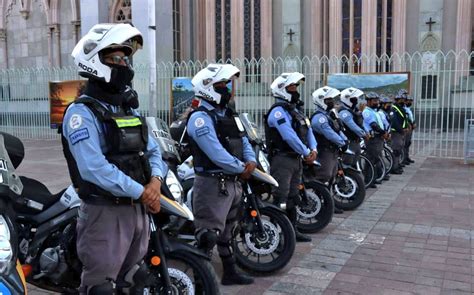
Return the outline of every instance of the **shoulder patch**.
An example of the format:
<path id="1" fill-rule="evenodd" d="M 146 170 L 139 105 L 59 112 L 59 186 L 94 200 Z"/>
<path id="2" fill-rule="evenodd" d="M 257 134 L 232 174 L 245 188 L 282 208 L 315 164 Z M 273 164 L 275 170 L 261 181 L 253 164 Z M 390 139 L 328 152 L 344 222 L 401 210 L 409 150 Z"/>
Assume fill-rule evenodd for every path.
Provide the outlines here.
<path id="1" fill-rule="evenodd" d="M 72 115 L 69 121 L 69 125 L 71 129 L 78 129 L 82 124 L 82 117 L 80 115 L 76 114 Z"/>
<path id="2" fill-rule="evenodd" d="M 318 123 L 322 123 L 321 124 L 326 122 L 326 118 L 323 116 L 321 116 L 318 121 L 320 122 Z"/>
<path id="3" fill-rule="evenodd" d="M 207 126 L 200 128 L 196 130 L 195 131 L 196 136 L 199 137 L 207 134 L 210 133 L 209 127 Z M 201 117 L 200 119 L 202 120 Z"/>
<path id="4" fill-rule="evenodd" d="M 282 113 L 280 111 L 276 111 L 274 114 L 274 117 L 277 118 L 277 119 L 282 117 Z"/>
<path id="5" fill-rule="evenodd" d="M 286 119 L 284 118 L 282 118 L 277 121 L 278 125 L 281 125 L 285 123 L 286 121 Z"/>
<path id="6" fill-rule="evenodd" d="M 370 117 L 370 113 L 368 112 L 363 112 L 362 114 L 364 118 L 366 118 Z"/>
<path id="7" fill-rule="evenodd" d="M 74 145 L 79 142 L 81 141 L 89 138 L 89 133 L 87 128 L 83 128 L 76 131 L 69 135 L 69 139 L 72 145 Z"/>
<path id="8" fill-rule="evenodd" d="M 199 128 L 205 125 L 205 122 L 203 118 L 197 118 L 194 123 L 197 128 Z"/>
<path id="9" fill-rule="evenodd" d="M 341 118 L 346 118 L 348 116 L 347 112 L 343 112 L 341 116 L 343 117 Z"/>

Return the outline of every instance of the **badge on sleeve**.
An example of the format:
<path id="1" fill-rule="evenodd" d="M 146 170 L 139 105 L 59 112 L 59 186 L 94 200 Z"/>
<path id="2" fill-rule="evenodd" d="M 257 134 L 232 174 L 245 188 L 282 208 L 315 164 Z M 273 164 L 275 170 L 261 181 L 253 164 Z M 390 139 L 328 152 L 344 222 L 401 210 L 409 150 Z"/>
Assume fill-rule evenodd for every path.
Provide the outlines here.
<path id="1" fill-rule="evenodd" d="M 276 117 L 277 119 L 282 117 L 282 113 L 280 111 L 276 111 L 274 115 L 275 119 Z"/>
<path id="2" fill-rule="evenodd" d="M 209 127 L 208 126 L 204 126 L 204 127 L 196 129 L 195 133 L 197 137 L 199 137 L 207 134 L 210 133 Z"/>
<path id="3" fill-rule="evenodd" d="M 319 123 L 323 124 L 324 123 L 326 122 L 326 118 L 322 116 L 322 117 L 319 118 Z"/>
<path id="4" fill-rule="evenodd" d="M 71 129 L 78 129 L 82 124 L 82 117 L 79 115 L 75 114 L 73 115 L 72 115 L 69 121 L 69 125 Z"/>
<path id="5" fill-rule="evenodd" d="M 348 115 L 345 111 L 342 115 L 342 118 L 346 118 Z"/>
<path id="6" fill-rule="evenodd" d="M 197 128 L 199 128 L 205 125 L 205 122 L 203 118 L 197 118 L 194 123 Z"/>
<path id="7" fill-rule="evenodd" d="M 365 118 L 369 118 L 370 116 L 371 115 L 367 112 L 363 112 L 363 117 Z"/>
<path id="8" fill-rule="evenodd" d="M 89 133 L 87 128 L 83 128 L 76 131 L 69 135 L 69 139 L 72 145 L 74 145 L 79 142 L 81 141 L 89 138 Z"/>

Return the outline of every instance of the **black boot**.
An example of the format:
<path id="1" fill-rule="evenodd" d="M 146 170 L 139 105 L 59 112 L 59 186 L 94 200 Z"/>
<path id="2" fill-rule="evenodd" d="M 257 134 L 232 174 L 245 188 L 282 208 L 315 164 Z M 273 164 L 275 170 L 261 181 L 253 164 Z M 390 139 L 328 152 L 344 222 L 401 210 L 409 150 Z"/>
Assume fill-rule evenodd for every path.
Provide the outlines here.
<path id="1" fill-rule="evenodd" d="M 254 283 L 254 279 L 251 277 L 240 272 L 236 268 L 236 264 L 234 256 L 230 255 L 231 256 L 221 256 L 223 266 L 222 285 L 248 285 Z"/>
<path id="2" fill-rule="evenodd" d="M 295 237 L 297 242 L 311 242 L 312 240 L 312 238 L 311 237 L 300 232 L 299 231 L 296 224 L 297 224 L 297 216 L 296 207 L 294 207 L 292 208 L 287 210 L 287 214 L 293 226 L 295 233 Z"/>

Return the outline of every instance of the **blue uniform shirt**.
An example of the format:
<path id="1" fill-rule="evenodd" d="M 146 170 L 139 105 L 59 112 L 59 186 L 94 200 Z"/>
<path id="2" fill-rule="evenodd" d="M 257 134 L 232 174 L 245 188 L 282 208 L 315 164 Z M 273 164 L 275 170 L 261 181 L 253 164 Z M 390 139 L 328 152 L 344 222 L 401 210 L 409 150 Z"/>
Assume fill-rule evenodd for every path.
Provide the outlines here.
<path id="1" fill-rule="evenodd" d="M 104 155 L 107 151 L 107 147 L 105 139 L 104 127 L 98 120 L 89 108 L 83 104 L 72 104 L 68 109 L 65 115 L 63 123 L 63 135 L 67 139 L 71 153 L 75 160 L 80 174 L 83 179 L 94 184 L 118 197 L 131 197 L 137 200 L 141 196 L 144 190 L 143 186 L 125 174 L 114 165 L 108 162 Z M 168 168 L 162 160 L 159 147 L 153 138 L 149 134 L 147 150 L 149 154 L 149 160 L 152 170 L 152 175 L 165 177 Z M 116 107 L 107 104 L 99 101 L 103 105 L 112 111 L 116 111 Z"/>
<path id="2" fill-rule="evenodd" d="M 320 112 L 314 115 L 311 121 L 311 125 L 314 130 L 319 134 L 323 135 L 327 139 L 339 147 L 345 146 L 347 138 L 342 131 L 336 133 L 334 129 L 330 125 L 327 116 L 329 116 L 327 112 L 319 108 Z"/>
<path id="3" fill-rule="evenodd" d="M 309 146 L 306 146 L 300 139 L 297 135 L 295 131 L 292 127 L 292 119 L 290 114 L 281 106 L 276 106 L 270 113 L 267 119 L 267 122 L 270 127 L 276 128 L 283 139 L 295 152 L 304 156 L 308 156 L 312 150 L 316 150 L 317 146 L 317 143 L 312 130 L 311 126 L 308 126 L 309 130 L 308 129 L 307 140 Z"/>
<path id="4" fill-rule="evenodd" d="M 365 137 L 367 133 L 354 122 L 352 113 L 348 110 L 346 109 L 340 109 L 339 114 L 341 119 L 348 128 L 358 136 L 361 137 Z"/>
<path id="5" fill-rule="evenodd" d="M 237 158 L 232 155 L 222 146 L 217 137 L 212 118 L 205 112 L 198 111 L 193 113 L 189 119 L 187 126 L 187 133 L 196 143 L 199 147 L 213 163 L 222 168 L 223 171 L 230 174 L 239 174 L 243 172 L 245 164 Z M 244 161 L 249 162 L 249 161 L 256 162 L 255 154 L 246 136 L 242 138 L 244 150 L 243 153 Z M 215 111 L 217 115 L 223 117 L 225 114 L 225 109 L 219 109 L 215 108 L 209 103 L 201 99 L 201 106 L 204 106 L 206 109 Z M 202 167 L 195 167 L 196 171 L 202 171 Z"/>
<path id="6" fill-rule="evenodd" d="M 389 130 L 390 132 L 390 124 L 389 119 L 387 115 L 383 110 L 379 110 L 378 113 L 380 117 L 382 120 L 384 127 L 383 129 L 388 132 Z"/>
<path id="7" fill-rule="evenodd" d="M 367 106 L 364 110 L 363 113 L 364 123 L 364 127 L 367 132 L 371 132 L 372 131 L 372 127 L 370 125 L 375 122 L 383 131 L 384 128 L 383 121 L 377 112 L 371 108 Z"/>
<path id="8" fill-rule="evenodd" d="M 405 106 L 404 107 L 405 111 L 407 115 L 409 122 L 412 123 L 414 122 L 414 116 L 412 111 L 409 107 Z"/>

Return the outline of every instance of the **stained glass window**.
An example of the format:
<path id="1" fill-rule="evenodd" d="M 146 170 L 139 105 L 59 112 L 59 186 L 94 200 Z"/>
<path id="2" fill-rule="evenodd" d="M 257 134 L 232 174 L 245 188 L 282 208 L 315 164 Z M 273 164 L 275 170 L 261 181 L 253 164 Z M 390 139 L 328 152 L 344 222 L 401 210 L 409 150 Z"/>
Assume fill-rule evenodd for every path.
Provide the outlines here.
<path id="1" fill-rule="evenodd" d="M 118 23 L 130 23 L 132 19 L 131 4 L 131 0 L 119 0 L 115 14 L 114 21 Z"/>

